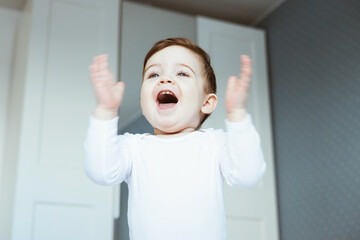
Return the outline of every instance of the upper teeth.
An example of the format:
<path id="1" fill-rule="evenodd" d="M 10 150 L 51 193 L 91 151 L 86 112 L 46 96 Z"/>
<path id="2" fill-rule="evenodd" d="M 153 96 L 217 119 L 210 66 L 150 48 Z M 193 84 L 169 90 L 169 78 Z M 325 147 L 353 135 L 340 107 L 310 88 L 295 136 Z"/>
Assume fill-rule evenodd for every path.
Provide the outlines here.
<path id="1" fill-rule="evenodd" d="M 173 94 L 169 91 L 164 91 L 160 93 L 163 94 L 168 94 L 172 95 Z"/>

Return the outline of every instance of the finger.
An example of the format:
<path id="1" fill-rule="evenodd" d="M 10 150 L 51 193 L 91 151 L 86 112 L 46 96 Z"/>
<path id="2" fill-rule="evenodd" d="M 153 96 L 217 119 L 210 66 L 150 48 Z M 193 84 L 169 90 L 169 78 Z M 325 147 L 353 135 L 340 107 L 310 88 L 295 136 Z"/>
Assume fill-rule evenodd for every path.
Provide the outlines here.
<path id="1" fill-rule="evenodd" d="M 242 64 L 244 65 L 251 64 L 251 58 L 247 55 L 241 55 L 240 58 Z"/>
<path id="2" fill-rule="evenodd" d="M 99 72 L 100 72 L 97 64 L 93 64 L 89 66 L 89 70 L 91 77 L 95 77 L 99 76 Z"/>
<path id="3" fill-rule="evenodd" d="M 103 70 L 105 71 L 100 71 L 94 74 L 94 80 L 97 81 L 101 81 L 102 84 L 109 86 L 115 83 L 113 76 L 109 71 Z"/>
<path id="4" fill-rule="evenodd" d="M 109 71 L 109 65 L 107 61 L 102 61 L 104 62 L 100 62 L 98 65 L 99 71 Z"/>
<path id="5" fill-rule="evenodd" d="M 97 67 L 97 71 L 99 71 L 108 67 L 108 56 L 105 54 L 97 56 L 96 55 L 93 59 L 93 65 L 96 65 Z"/>
<path id="6" fill-rule="evenodd" d="M 241 63 L 241 71 L 245 70 L 249 72 L 250 73 L 251 73 L 252 65 L 250 57 L 246 55 L 241 55 L 240 59 Z"/>
<path id="7" fill-rule="evenodd" d="M 230 92 L 234 90 L 236 86 L 237 81 L 238 81 L 237 77 L 233 76 L 230 76 L 228 79 L 226 92 Z"/>
<path id="8" fill-rule="evenodd" d="M 100 54 L 102 55 L 98 55 L 94 57 L 93 58 L 93 62 L 98 62 L 105 61 L 106 60 L 107 62 L 108 56 L 107 54 Z"/>
<path id="9" fill-rule="evenodd" d="M 97 66 L 95 65 L 93 65 L 89 67 L 90 71 L 90 78 L 93 83 L 97 85 L 102 84 L 110 84 L 113 82 L 113 78 L 111 73 L 108 71 L 97 71 Z"/>
<path id="10" fill-rule="evenodd" d="M 93 57 L 93 64 L 98 64 L 98 63 L 100 60 L 101 55 Z"/>
<path id="11" fill-rule="evenodd" d="M 108 60 L 108 56 L 106 55 L 101 55 L 96 61 L 98 62 L 94 63 L 97 65 L 98 69 L 98 71 L 108 71 L 110 72 Z"/>
<path id="12" fill-rule="evenodd" d="M 241 55 L 241 69 L 240 76 L 239 74 L 240 79 L 249 80 L 250 80 L 252 72 L 252 65 L 250 57 L 246 55 Z"/>
<path id="13" fill-rule="evenodd" d="M 122 81 L 120 81 L 116 83 L 116 87 L 118 88 L 120 95 L 122 95 L 124 91 L 125 87 L 125 83 Z"/>
<path id="14" fill-rule="evenodd" d="M 107 62 L 102 62 L 104 63 L 95 63 L 89 67 L 90 73 L 92 77 L 112 77 L 112 75 Z"/>
<path id="15" fill-rule="evenodd" d="M 91 81 L 97 81 L 97 80 L 100 76 L 97 65 L 93 64 L 94 65 L 89 66 L 89 69 Z"/>

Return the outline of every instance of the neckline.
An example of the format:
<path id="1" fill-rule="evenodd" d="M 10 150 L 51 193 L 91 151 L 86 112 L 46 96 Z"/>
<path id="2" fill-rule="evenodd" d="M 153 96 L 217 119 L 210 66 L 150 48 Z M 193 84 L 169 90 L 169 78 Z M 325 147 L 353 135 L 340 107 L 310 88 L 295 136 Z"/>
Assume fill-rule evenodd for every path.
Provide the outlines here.
<path id="1" fill-rule="evenodd" d="M 144 138 L 146 139 L 150 139 L 157 142 L 161 142 L 166 143 L 183 141 L 193 137 L 197 135 L 206 132 L 201 129 L 179 136 L 169 137 L 159 137 L 155 135 L 147 133 L 148 134 L 144 134 Z"/>

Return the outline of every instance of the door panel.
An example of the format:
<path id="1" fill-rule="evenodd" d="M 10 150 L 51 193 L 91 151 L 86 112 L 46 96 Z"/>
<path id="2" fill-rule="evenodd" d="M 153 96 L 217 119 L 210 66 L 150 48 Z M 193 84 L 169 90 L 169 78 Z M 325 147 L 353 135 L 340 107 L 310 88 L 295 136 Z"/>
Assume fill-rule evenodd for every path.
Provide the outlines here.
<path id="1" fill-rule="evenodd" d="M 92 182 L 85 176 L 83 168 L 83 145 L 89 117 L 95 106 L 94 96 L 89 78 L 88 67 L 91 63 L 92 57 L 101 53 L 109 53 L 111 66 L 116 77 L 118 34 L 118 0 L 103 1 L 97 0 L 35 0 L 29 1 L 25 12 L 31 21 L 20 24 L 28 25 L 29 39 L 26 43 L 28 51 L 22 54 L 27 59 L 23 69 L 16 69 L 25 72 L 23 81 L 24 95 L 21 115 L 17 178 L 12 233 L 14 240 L 31 239 L 35 240 L 46 239 L 113 239 L 113 214 L 114 188 L 99 186 Z"/>

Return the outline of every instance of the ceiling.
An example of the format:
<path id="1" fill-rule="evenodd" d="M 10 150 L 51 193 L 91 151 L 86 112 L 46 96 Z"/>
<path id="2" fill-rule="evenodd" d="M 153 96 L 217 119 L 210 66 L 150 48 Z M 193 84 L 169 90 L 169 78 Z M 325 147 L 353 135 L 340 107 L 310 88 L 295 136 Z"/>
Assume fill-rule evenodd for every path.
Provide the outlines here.
<path id="1" fill-rule="evenodd" d="M 127 0 L 129 1 L 142 3 L 154 6 L 187 13 L 192 14 L 201 15 L 221 19 L 246 25 L 255 25 L 282 4 L 286 0 L 179 0 Z"/>
<path id="2" fill-rule="evenodd" d="M 247 25 L 255 25 L 282 4 L 286 0 L 127 0 L 129 1 L 136 2 L 176 11 L 184 12 L 189 14 L 202 15 Z M 20 10 L 22 9 L 26 0 L 0 0 L 0 7 L 11 8 L 11 9 Z"/>
<path id="3" fill-rule="evenodd" d="M 0 7 L 8 8 L 17 10 L 21 10 L 23 7 L 26 0 L 0 0 Z"/>

